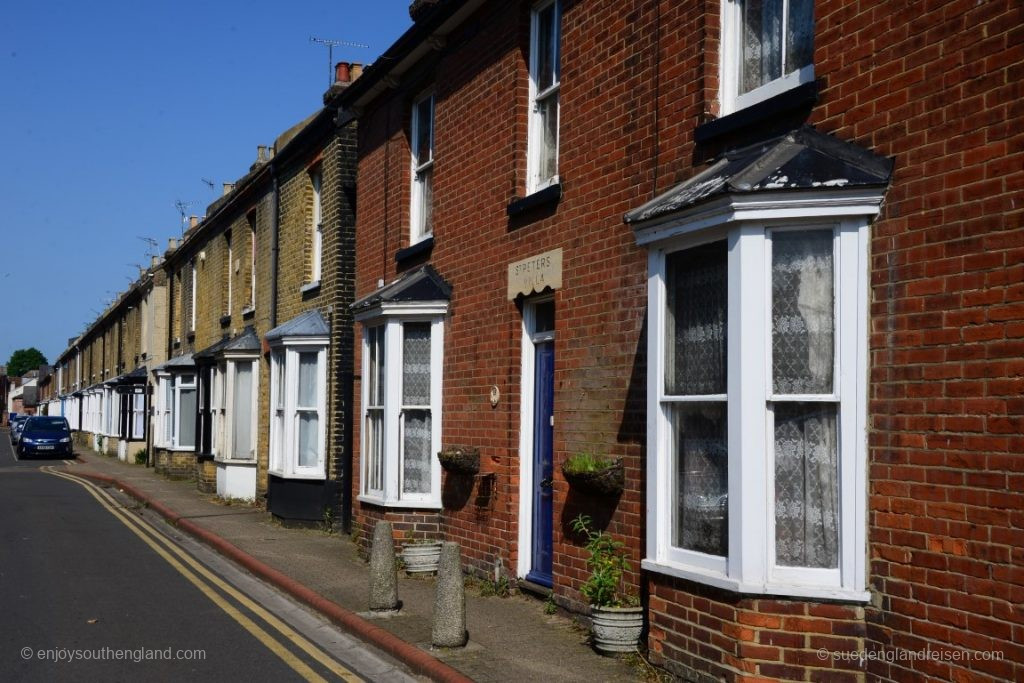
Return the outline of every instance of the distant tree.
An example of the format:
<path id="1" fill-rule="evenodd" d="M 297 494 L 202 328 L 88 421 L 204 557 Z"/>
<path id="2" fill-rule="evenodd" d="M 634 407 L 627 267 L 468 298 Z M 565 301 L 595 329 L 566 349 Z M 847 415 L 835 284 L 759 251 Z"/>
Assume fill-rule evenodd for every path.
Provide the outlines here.
<path id="1" fill-rule="evenodd" d="M 12 377 L 19 377 L 23 375 L 27 372 L 47 363 L 46 357 L 36 348 L 32 347 L 25 349 L 19 349 L 13 352 L 7 364 L 7 376 Z"/>

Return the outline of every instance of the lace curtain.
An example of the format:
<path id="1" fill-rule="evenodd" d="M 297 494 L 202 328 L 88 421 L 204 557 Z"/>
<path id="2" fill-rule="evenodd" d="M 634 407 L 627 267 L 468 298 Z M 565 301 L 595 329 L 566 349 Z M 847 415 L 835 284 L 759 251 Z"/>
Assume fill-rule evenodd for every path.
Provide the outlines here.
<path id="1" fill-rule="evenodd" d="M 318 353 L 314 352 L 301 352 L 299 356 L 298 392 L 296 410 L 298 414 L 298 466 L 303 467 L 315 466 L 319 459 L 317 396 Z"/>
<path id="2" fill-rule="evenodd" d="M 727 419 L 725 402 L 704 402 L 698 403 L 675 404 L 673 414 L 673 430 L 675 435 L 677 472 L 676 519 L 674 538 L 677 547 L 720 556 L 727 556 L 728 540 L 728 455 L 726 431 Z"/>
<path id="3" fill-rule="evenodd" d="M 827 568 L 838 567 L 838 479 L 836 405 L 830 402 L 808 403 L 777 401 L 774 406 L 774 439 L 776 506 L 776 560 L 779 565 Z M 833 234 L 831 230 L 775 232 L 772 238 L 772 263 L 773 389 L 777 395 L 793 394 L 832 395 L 834 379 L 834 293 Z"/>
<path id="4" fill-rule="evenodd" d="M 681 251 L 669 256 L 667 263 L 667 299 L 666 394 L 691 397 L 726 393 L 727 311 L 727 244 L 723 241 Z M 673 543 L 678 547 L 721 556 L 727 555 L 728 535 L 728 480 L 727 405 L 725 401 L 701 401 L 673 404 L 672 411 L 675 457 L 676 513 Z"/>
<path id="5" fill-rule="evenodd" d="M 831 404 L 793 403 L 779 403 L 775 407 L 776 554 L 776 563 L 787 566 L 834 568 L 838 566 L 838 474 L 835 407 Z"/>
<path id="6" fill-rule="evenodd" d="M 742 24 L 743 38 L 740 83 L 740 93 L 746 93 L 812 63 L 813 57 L 813 0 L 788 0 L 788 14 L 784 16 L 783 0 L 744 0 L 742 4 Z"/>
<path id="7" fill-rule="evenodd" d="M 431 485 L 431 417 L 429 408 L 411 408 L 406 406 L 430 406 L 431 334 L 430 323 L 406 323 L 403 327 L 403 363 L 402 367 L 403 393 L 403 493 L 429 493 Z"/>

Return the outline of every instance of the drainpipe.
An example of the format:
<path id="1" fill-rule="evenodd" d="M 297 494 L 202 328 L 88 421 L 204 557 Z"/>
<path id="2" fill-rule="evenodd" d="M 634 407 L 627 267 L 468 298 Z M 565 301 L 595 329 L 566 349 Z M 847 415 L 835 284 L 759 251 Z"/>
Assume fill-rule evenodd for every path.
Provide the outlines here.
<path id="1" fill-rule="evenodd" d="M 277 326 L 278 282 L 279 202 L 279 187 L 275 164 L 271 160 L 270 165 L 270 173 L 272 180 L 271 207 L 271 261 L 270 265 L 271 283 L 270 317 L 269 326 L 271 330 Z"/>

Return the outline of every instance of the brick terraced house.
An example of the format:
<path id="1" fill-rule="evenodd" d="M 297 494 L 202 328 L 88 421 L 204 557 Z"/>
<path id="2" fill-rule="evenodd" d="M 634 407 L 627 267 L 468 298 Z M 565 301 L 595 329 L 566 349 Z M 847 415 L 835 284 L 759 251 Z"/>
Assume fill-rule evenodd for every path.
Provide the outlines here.
<path id="1" fill-rule="evenodd" d="M 328 515 L 345 522 L 347 502 L 340 485 L 348 470 L 348 392 L 351 386 L 352 226 L 354 222 L 354 127 L 327 106 L 285 132 L 269 148 L 261 147 L 250 172 L 236 183 L 225 185 L 225 192 L 166 254 L 165 267 L 171 284 L 167 362 L 157 369 L 155 453 L 157 469 L 170 475 L 197 479 L 199 489 L 228 498 L 251 500 L 266 495 L 270 512 L 282 518 L 316 521 Z M 347 64 L 341 64 L 332 93 L 345 89 L 351 77 Z"/>
<path id="2" fill-rule="evenodd" d="M 334 103 L 359 118 L 356 295 L 354 520 L 366 539 L 374 520 L 390 518 L 401 536 L 458 540 L 471 571 L 504 572 L 571 609 L 584 610 L 585 553 L 570 523 L 581 512 L 628 544 L 634 565 L 628 584 L 645 608 L 650 659 L 687 680 L 1022 680 L 1024 674 L 1024 233 L 1022 229 L 1024 18 L 1017 2 L 883 2 L 719 0 L 668 2 L 438 0 L 413 4 L 414 25 Z M 577 452 L 622 460 L 626 486 L 619 496 L 591 496 L 568 485 L 559 466 Z M 478 475 L 443 473 L 435 453 L 452 445 L 480 451 Z"/>
<path id="3" fill-rule="evenodd" d="M 139 276 L 126 291 L 120 294 L 80 336 L 69 340 L 68 345 L 55 362 L 51 379 L 53 391 L 46 407 L 48 415 L 62 415 L 67 418 L 77 444 L 116 456 L 123 461 L 148 461 L 151 430 L 149 414 L 152 387 L 148 369 L 163 361 L 166 306 L 166 281 L 159 259 L 153 257 L 149 269 L 140 269 Z"/>

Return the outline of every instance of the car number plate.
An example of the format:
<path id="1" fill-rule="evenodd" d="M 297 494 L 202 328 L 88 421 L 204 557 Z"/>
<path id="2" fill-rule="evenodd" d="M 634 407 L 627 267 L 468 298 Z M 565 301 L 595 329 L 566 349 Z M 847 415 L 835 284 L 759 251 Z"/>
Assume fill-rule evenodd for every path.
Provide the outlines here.
<path id="1" fill-rule="evenodd" d="M 55 447 L 52 445 L 41 445 L 36 448 L 39 450 L 54 450 Z"/>

